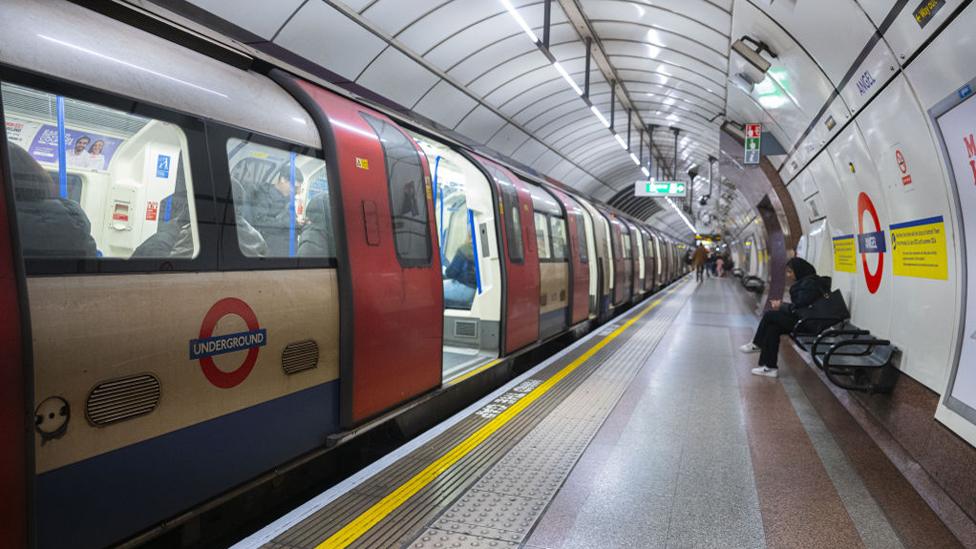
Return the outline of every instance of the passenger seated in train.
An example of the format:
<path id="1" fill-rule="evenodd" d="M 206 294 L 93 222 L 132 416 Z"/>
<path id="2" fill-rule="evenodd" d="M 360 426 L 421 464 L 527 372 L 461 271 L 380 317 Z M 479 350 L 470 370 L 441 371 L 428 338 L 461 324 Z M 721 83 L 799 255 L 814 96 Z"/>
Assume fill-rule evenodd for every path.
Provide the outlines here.
<path id="1" fill-rule="evenodd" d="M 297 216 L 293 217 L 292 197 L 301 195 L 304 177 L 300 170 L 294 169 L 294 189 L 292 189 L 292 178 L 290 166 L 284 165 L 275 172 L 270 183 L 257 187 L 249 198 L 245 212 L 245 220 L 262 235 L 267 245 L 269 257 L 289 257 L 293 235 L 297 237 L 301 229 Z"/>
<path id="2" fill-rule="evenodd" d="M 453 258 L 444 273 L 444 295 L 445 307 L 457 309 L 471 309 L 477 286 L 475 259 L 470 233 L 463 244 L 459 246 Z"/>
<path id="3" fill-rule="evenodd" d="M 790 303 L 784 303 L 779 300 L 771 300 L 772 309 L 764 313 L 752 342 L 742 345 L 739 350 L 745 353 L 760 353 L 758 367 L 753 369 L 751 374 L 770 377 L 778 377 L 778 351 L 781 336 L 790 333 L 799 320 L 804 309 L 808 308 L 818 301 L 825 298 L 830 291 L 830 279 L 818 276 L 814 266 L 800 258 L 794 257 L 787 262 L 786 272 L 787 282 L 794 281 L 789 290 Z"/>
<path id="4" fill-rule="evenodd" d="M 306 222 L 303 227 L 297 252 L 299 257 L 334 257 L 332 227 L 328 192 L 320 192 L 310 200 L 305 210 Z"/>
<path id="5" fill-rule="evenodd" d="M 9 142 L 9 147 L 18 225 L 24 258 L 38 257 L 93 258 L 97 255 L 96 243 L 91 234 L 91 224 L 85 212 L 77 202 L 59 197 L 55 183 L 38 162 L 34 160 L 26 150 Z"/>
<path id="6" fill-rule="evenodd" d="M 177 162 L 176 188 L 174 193 L 160 201 L 161 212 L 156 232 L 135 249 L 131 258 L 192 258 L 194 251 L 194 246 L 189 209 L 187 202 L 185 178 L 182 163 L 182 157 Z"/>

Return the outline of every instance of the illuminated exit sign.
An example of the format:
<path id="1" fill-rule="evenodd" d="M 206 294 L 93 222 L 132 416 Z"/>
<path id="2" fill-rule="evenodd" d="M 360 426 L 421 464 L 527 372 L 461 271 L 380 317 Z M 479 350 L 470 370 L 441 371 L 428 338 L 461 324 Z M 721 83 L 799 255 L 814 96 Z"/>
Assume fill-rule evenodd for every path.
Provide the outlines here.
<path id="1" fill-rule="evenodd" d="M 682 182 L 647 180 L 635 181 L 635 196 L 642 197 L 686 197 L 686 183 Z"/>
<path id="2" fill-rule="evenodd" d="M 756 165 L 760 163 L 761 131 L 761 124 L 757 123 L 745 124 L 745 141 L 744 164 L 751 165 Z"/>

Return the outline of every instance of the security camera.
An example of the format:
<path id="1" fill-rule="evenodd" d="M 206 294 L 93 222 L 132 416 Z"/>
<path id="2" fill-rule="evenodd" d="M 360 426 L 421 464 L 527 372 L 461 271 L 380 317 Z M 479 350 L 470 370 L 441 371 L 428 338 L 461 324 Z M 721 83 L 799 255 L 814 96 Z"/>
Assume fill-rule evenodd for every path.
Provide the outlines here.
<path id="1" fill-rule="evenodd" d="M 709 198 L 709 196 L 708 195 L 704 195 L 699 198 L 699 204 L 702 206 L 706 206 L 708 202 Z"/>
<path id="2" fill-rule="evenodd" d="M 743 37 L 732 44 L 732 51 L 738 56 L 735 60 L 735 69 L 734 73 L 748 84 L 754 85 L 764 80 L 771 63 L 761 55 L 764 50 L 775 58 L 776 56 L 765 43 L 757 41 L 747 36 Z M 755 49 L 745 42 L 755 43 Z"/>

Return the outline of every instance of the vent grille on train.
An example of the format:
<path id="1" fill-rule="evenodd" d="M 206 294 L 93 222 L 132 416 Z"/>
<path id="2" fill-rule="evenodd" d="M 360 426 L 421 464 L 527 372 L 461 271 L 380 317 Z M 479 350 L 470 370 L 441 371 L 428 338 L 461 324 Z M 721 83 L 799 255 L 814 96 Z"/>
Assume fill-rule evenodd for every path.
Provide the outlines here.
<path id="1" fill-rule="evenodd" d="M 473 321 L 460 320 L 455 322 L 455 337 L 467 337 L 472 338 L 477 337 L 477 323 Z"/>
<path id="2" fill-rule="evenodd" d="M 126 137 L 133 135 L 150 121 L 147 119 L 92 104 L 65 98 L 65 116 L 68 126 L 87 129 L 94 132 L 101 131 L 109 134 Z M 56 95 L 6 83 L 2 87 L 4 108 L 10 118 L 11 114 L 50 121 L 56 120 Z"/>
<path id="3" fill-rule="evenodd" d="M 291 375 L 296 373 L 314 368 L 318 365 L 319 357 L 319 345 L 313 340 L 307 340 L 288 344 L 282 352 L 282 367 L 285 373 Z"/>
<path id="4" fill-rule="evenodd" d="M 94 387 L 89 394 L 86 404 L 86 416 L 90 423 L 97 426 L 104 426 L 150 413 L 158 406 L 161 394 L 160 382 L 154 375 L 142 374 L 103 382 Z"/>

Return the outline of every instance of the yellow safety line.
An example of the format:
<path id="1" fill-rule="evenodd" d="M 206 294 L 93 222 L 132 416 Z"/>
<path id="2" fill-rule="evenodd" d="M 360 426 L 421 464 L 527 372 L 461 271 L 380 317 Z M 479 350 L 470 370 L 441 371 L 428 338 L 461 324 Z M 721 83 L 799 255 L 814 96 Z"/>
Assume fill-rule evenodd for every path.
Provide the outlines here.
<path id="1" fill-rule="evenodd" d="M 346 525 L 316 547 L 316 549 L 345 548 L 354 542 L 370 529 L 443 473 L 548 391 L 662 302 L 664 298 L 678 289 L 675 287 L 608 335 L 578 358 L 565 367 L 460 443 Z"/>
<path id="2" fill-rule="evenodd" d="M 505 360 L 500 358 L 492 361 L 467 373 L 452 380 L 447 384 L 450 386 L 459 383 L 498 364 Z"/>

